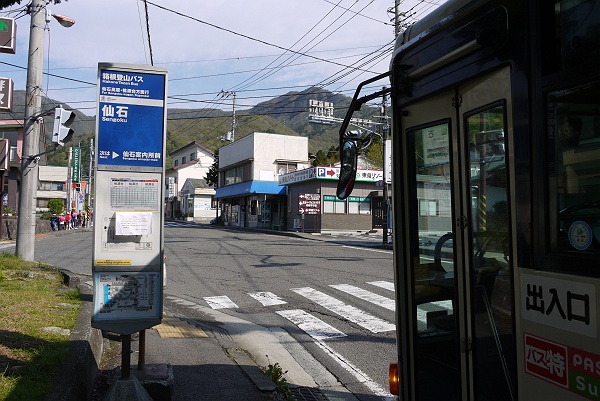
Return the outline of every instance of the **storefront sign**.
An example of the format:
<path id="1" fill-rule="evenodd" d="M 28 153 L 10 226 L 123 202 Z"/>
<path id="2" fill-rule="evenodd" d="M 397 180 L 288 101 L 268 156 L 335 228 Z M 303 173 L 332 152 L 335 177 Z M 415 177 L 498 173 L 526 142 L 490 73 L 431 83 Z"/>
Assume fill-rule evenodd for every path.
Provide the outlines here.
<path id="1" fill-rule="evenodd" d="M 321 202 L 319 194 L 298 194 L 298 209 L 300 215 L 305 214 L 310 214 L 312 215 L 321 214 Z"/>

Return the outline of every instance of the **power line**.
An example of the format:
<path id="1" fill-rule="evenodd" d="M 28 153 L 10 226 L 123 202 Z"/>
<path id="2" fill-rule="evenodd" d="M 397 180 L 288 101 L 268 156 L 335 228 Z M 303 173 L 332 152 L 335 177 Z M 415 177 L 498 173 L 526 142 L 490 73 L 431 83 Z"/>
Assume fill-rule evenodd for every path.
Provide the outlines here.
<path id="1" fill-rule="evenodd" d="M 342 67 L 348 67 L 346 65 L 329 60 L 318 57 L 308 54 L 289 49 L 282 46 L 278 45 L 237 32 L 216 25 L 199 19 L 165 7 L 159 5 L 149 1 L 147 3 L 163 10 L 180 16 L 186 18 L 190 19 L 196 22 L 210 26 L 216 29 L 224 31 L 232 34 L 238 36 L 272 47 L 298 54 L 324 62 Z"/>

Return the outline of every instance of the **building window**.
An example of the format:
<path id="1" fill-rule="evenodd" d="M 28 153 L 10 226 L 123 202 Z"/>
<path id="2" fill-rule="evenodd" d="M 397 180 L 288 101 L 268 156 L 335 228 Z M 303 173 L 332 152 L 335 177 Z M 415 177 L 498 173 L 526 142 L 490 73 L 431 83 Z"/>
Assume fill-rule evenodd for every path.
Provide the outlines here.
<path id="1" fill-rule="evenodd" d="M 297 163 L 278 163 L 277 166 L 277 173 L 280 175 L 291 173 L 297 171 Z"/>
<path id="2" fill-rule="evenodd" d="M 190 155 L 190 161 L 196 160 L 197 158 L 196 154 L 197 156 L 197 153 L 196 152 L 192 152 Z"/>
<path id="3" fill-rule="evenodd" d="M 225 171 L 225 185 L 229 185 L 241 182 L 243 181 L 243 166 L 238 166 L 231 169 Z"/>
<path id="4" fill-rule="evenodd" d="M 438 209 L 437 200 L 432 200 L 420 199 L 419 202 L 419 215 L 422 216 L 437 216 L 438 214 Z"/>
<path id="5" fill-rule="evenodd" d="M 348 214 L 370 214 L 371 210 L 371 205 L 370 198 L 363 197 L 359 197 L 350 196 L 348 199 Z"/>
<path id="6" fill-rule="evenodd" d="M 323 198 L 323 213 L 338 214 L 346 214 L 346 200 L 341 200 L 335 196 L 325 195 Z"/>
<path id="7" fill-rule="evenodd" d="M 183 156 L 181 160 L 181 163 L 184 164 L 186 163 L 186 156 Z"/>
<path id="8" fill-rule="evenodd" d="M 49 191 L 63 191 L 64 189 L 64 183 L 62 182 L 50 182 L 44 181 L 46 182 L 40 182 L 39 188 L 40 190 Z"/>
<path id="9" fill-rule="evenodd" d="M 178 166 L 179 162 L 176 158 L 173 163 L 175 165 L 173 166 Z"/>

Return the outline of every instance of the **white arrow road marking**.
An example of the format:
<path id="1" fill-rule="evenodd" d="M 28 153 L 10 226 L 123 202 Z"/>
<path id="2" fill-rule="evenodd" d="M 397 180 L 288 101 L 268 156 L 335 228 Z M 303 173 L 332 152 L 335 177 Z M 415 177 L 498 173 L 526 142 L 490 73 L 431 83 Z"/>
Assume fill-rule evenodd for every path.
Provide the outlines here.
<path id="1" fill-rule="evenodd" d="M 364 328 L 374 333 L 392 331 L 396 329 L 395 325 L 371 315 L 355 307 L 346 304 L 341 301 L 321 292 L 308 287 L 291 289 L 291 290 L 299 294 L 350 321 L 355 323 Z"/>
<path id="2" fill-rule="evenodd" d="M 274 294 L 270 292 L 260 292 L 256 293 L 248 293 L 248 295 L 260 302 L 264 306 L 269 306 L 286 304 L 287 302 L 282 300 L 281 298 Z"/>
<path id="3" fill-rule="evenodd" d="M 216 296 L 214 297 L 205 297 L 203 298 L 208 304 L 212 309 L 238 308 L 238 305 L 237 305 L 226 296 Z"/>
<path id="4" fill-rule="evenodd" d="M 354 286 L 346 284 L 340 284 L 338 285 L 329 285 L 331 287 L 374 304 L 382 307 L 391 311 L 395 311 L 395 304 L 394 300 Z"/>
<path id="5" fill-rule="evenodd" d="M 319 340 L 324 340 L 334 338 L 346 337 L 347 335 L 325 322 L 302 310 L 285 310 L 283 311 L 277 311 L 276 313 L 287 319 L 309 335 L 314 339 Z"/>

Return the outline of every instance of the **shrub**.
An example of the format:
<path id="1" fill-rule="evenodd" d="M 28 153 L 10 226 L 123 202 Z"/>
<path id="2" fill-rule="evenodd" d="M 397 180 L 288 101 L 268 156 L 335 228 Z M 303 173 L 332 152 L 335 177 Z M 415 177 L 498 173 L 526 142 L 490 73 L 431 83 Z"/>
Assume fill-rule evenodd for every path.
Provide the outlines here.
<path id="1" fill-rule="evenodd" d="M 50 201 L 49 199 L 47 206 L 51 215 L 53 213 L 58 215 L 63 212 L 65 207 L 64 203 L 62 199 L 51 199 Z"/>

